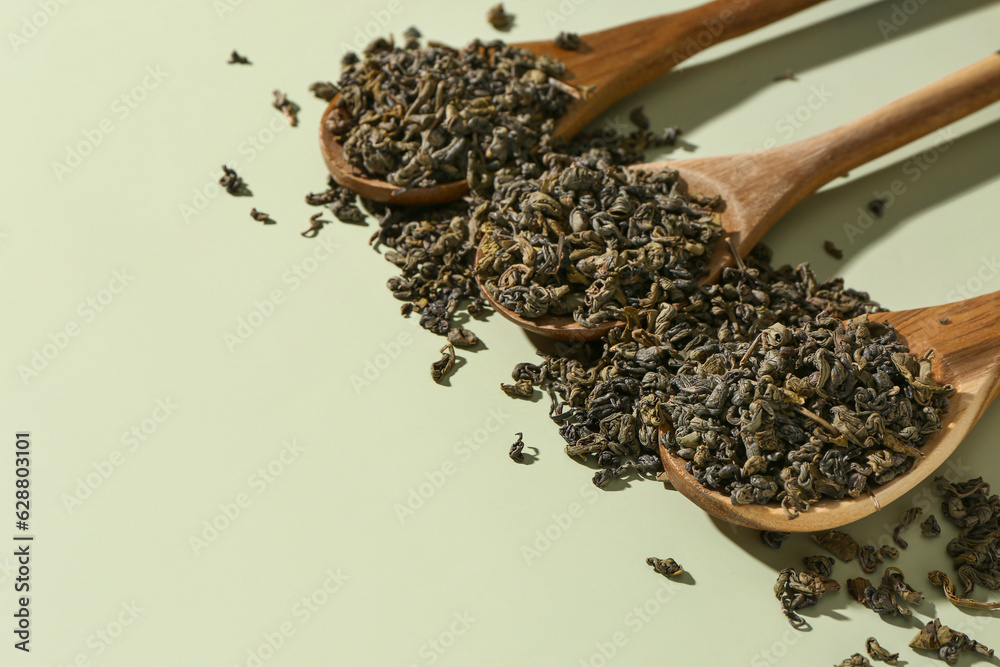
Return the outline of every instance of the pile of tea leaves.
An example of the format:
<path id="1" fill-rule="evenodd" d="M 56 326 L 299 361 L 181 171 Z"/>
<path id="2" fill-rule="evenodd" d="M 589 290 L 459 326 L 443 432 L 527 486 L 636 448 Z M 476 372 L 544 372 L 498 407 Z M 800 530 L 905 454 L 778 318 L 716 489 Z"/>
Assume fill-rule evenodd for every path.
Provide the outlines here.
<path id="1" fill-rule="evenodd" d="M 422 187 L 467 179 L 473 189 L 488 187 L 491 174 L 510 162 L 525 161 L 533 150 L 545 145 L 556 121 L 580 92 L 559 79 L 566 73 L 563 63 L 495 40 L 486 43 L 476 40 L 459 50 L 434 42 L 421 46 L 418 31 L 412 29 L 403 48 L 384 38 L 371 43 L 360 58 L 351 53 L 344 59 L 336 107 L 326 121 L 334 137 L 342 143 L 347 160 L 364 175 L 386 181 L 401 188 Z"/>
<path id="2" fill-rule="evenodd" d="M 493 40 L 455 49 L 432 41 L 421 45 L 419 30 L 409 29 L 400 48 L 391 38 L 374 40 L 361 54 L 346 54 L 338 84 L 317 81 L 310 90 L 335 106 L 324 122 L 357 172 L 407 190 L 466 179 L 470 193 L 459 201 L 433 206 L 398 206 L 361 199 L 329 178 L 325 189 L 305 196 L 308 204 L 326 209 L 309 220 L 308 239 L 325 232 L 325 212 L 348 224 L 378 223 L 369 243 L 400 271 L 386 283 L 406 317 L 417 316 L 422 327 L 447 339 L 430 373 L 440 383 L 458 366 L 456 349 L 481 345 L 466 323 L 491 312 L 475 278 L 491 298 L 524 318 L 570 315 L 585 328 L 611 320 L 623 322 L 599 341 L 555 344 L 515 367 L 504 392 L 523 399 L 545 391 L 567 454 L 598 468 L 593 484 L 609 489 L 630 478 L 660 478 L 662 447 L 681 459 L 699 484 L 728 496 L 733 504 L 779 504 L 791 519 L 823 499 L 859 497 L 911 469 L 926 439 L 939 429 L 953 389 L 932 379 L 932 353 L 917 358 L 875 314 L 884 310 L 865 293 L 847 288 L 841 278 L 820 281 L 807 265 L 774 267 L 770 249 L 760 244 L 712 284 L 702 285 L 711 252 L 724 236 L 718 213 L 725 203 L 686 192 L 676 172 L 631 170 L 646 149 L 674 146 L 679 129 L 653 133 L 640 107 L 629 116 L 636 128 L 626 135 L 608 127 L 567 140 L 554 136 L 556 121 L 584 91 L 564 82 L 564 64 Z M 945 517 L 962 531 L 948 546 L 963 592 L 940 570 L 927 575 L 956 606 L 991 610 L 1000 605 L 969 598 L 976 585 L 1000 590 L 1000 504 L 981 479 L 957 484 L 938 479 Z M 798 611 L 841 589 L 832 576 L 833 558 L 809 555 L 802 569 L 784 568 L 773 589 L 789 622 L 800 629 L 808 624 Z M 858 576 L 844 585 L 855 599 L 879 615 L 909 615 L 907 606 L 924 600 L 892 566 L 877 584 Z M 993 652 L 935 619 L 909 644 L 953 664 L 961 651 Z M 900 554 L 893 546 L 861 546 L 846 534 L 831 531 L 816 541 L 845 561 L 858 558 L 866 575 Z M 685 571 L 672 559 L 648 558 L 655 571 L 672 578 Z M 872 659 L 893 662 L 898 658 L 871 637 L 864 648 Z M 246 186 L 234 171 L 225 170 L 227 192 L 238 196 Z M 911 509 L 895 532 L 897 544 L 906 549 L 901 533 L 920 513 Z M 508 457 L 526 462 L 520 433 Z M 932 516 L 921 527 L 924 536 L 938 535 L 940 528 Z M 764 544 L 777 549 L 788 534 L 767 533 Z M 841 664 L 870 664 L 856 652 Z"/>
<path id="3" fill-rule="evenodd" d="M 930 357 L 915 358 L 884 323 L 844 321 L 881 310 L 866 294 L 845 288 L 840 278 L 821 283 L 807 266 L 773 268 L 769 251 L 759 245 L 739 268 L 727 269 L 715 285 L 698 285 L 720 231 L 715 202 L 685 194 L 674 171 L 647 173 L 624 168 L 642 160 L 641 149 L 672 143 L 678 133 L 671 127 L 660 137 L 639 124 L 632 134 L 582 135 L 568 143 L 551 136 L 555 121 L 574 97 L 559 79 L 563 65 L 492 40 L 457 50 L 433 43 L 421 47 L 414 29 L 401 49 L 390 40 L 375 40 L 361 56 L 345 56 L 337 111 L 328 120 L 354 164 L 365 173 L 404 187 L 422 187 L 467 176 L 472 188 L 461 202 L 418 208 L 359 202 L 379 223 L 371 241 L 401 272 L 387 283 L 406 315 L 419 314 L 421 325 L 459 347 L 479 345 L 478 335 L 455 323 L 464 311 L 475 318 L 489 312 L 473 278 L 478 272 L 494 299 L 524 317 L 571 314 L 584 327 L 614 318 L 626 323 L 602 341 L 543 353 L 541 363 L 519 363 L 505 392 L 527 398 L 538 388 L 549 393 L 568 455 L 588 457 L 601 468 L 593 480 L 600 487 L 627 475 L 651 476 L 660 470 L 659 446 L 662 441 L 703 485 L 729 495 L 733 503 L 780 503 L 791 518 L 823 498 L 856 497 L 910 469 L 925 439 L 939 427 L 951 388 L 933 382 Z M 330 181 L 328 190 L 306 197 L 349 222 L 358 221 L 356 197 Z M 455 366 L 435 361 L 431 375 L 440 382 Z M 476 250 L 484 238 L 482 258 L 476 263 Z"/>
<path id="4" fill-rule="evenodd" d="M 421 326 L 462 346 L 477 339 L 455 321 L 484 316 L 488 310 L 474 279 L 475 254 L 483 229 L 503 206 L 494 190 L 508 191 L 518 183 L 534 183 L 548 168 L 545 161 L 573 162 L 590 169 L 641 163 L 645 149 L 674 146 L 679 130 L 669 127 L 660 135 L 639 126 L 627 135 L 610 126 L 593 133 L 584 132 L 567 142 L 551 135 L 551 128 L 565 107 L 541 104 L 528 115 L 516 116 L 527 122 L 541 110 L 548 114 L 539 131 L 507 133 L 509 142 L 537 135 L 538 151 L 519 148 L 508 153 L 507 160 L 490 163 L 495 172 L 480 171 L 479 156 L 487 153 L 477 142 L 469 144 L 472 156 L 467 164 L 475 165 L 476 187 L 461 201 L 433 206 L 394 206 L 363 199 L 328 178 L 326 190 L 306 195 L 307 204 L 324 207 L 342 222 L 356 223 L 364 219 L 364 211 L 375 218 L 379 226 L 369 241 L 375 249 L 385 248 L 385 258 L 400 268 L 400 274 L 386 283 L 396 298 L 404 302 L 403 315 L 419 314 Z M 393 77 L 408 78 L 410 69 L 395 67 L 378 70 L 380 62 L 397 59 L 406 63 L 438 53 L 436 76 L 449 81 L 471 75 L 458 51 L 437 44 L 420 48 L 414 28 L 405 48 L 401 49 L 386 40 L 376 40 L 360 55 L 345 55 L 340 92 L 355 90 L 357 114 L 344 111 L 342 137 L 385 130 L 359 130 L 360 122 L 393 125 L 394 106 L 382 106 L 388 98 L 371 99 L 372 108 L 365 107 L 362 99 L 373 86 L 392 89 L 401 83 L 387 81 Z M 532 57 L 493 40 L 487 53 L 498 53 L 527 64 Z M 478 71 L 489 72 L 497 58 L 484 60 L 474 41 L 466 60 L 477 63 Z M 396 152 L 406 150 L 387 138 L 379 144 L 381 151 Z M 324 225 L 313 223 L 304 235 L 315 236 Z M 510 114 L 498 113 L 495 120 L 502 123 L 512 122 Z M 494 78 L 491 86 L 499 90 L 508 79 Z M 563 90 L 550 81 L 534 87 L 552 86 L 552 91 Z M 545 100 L 557 94 L 552 92 L 538 95 Z M 367 76 L 373 83 L 358 87 Z M 481 139 L 483 135 L 477 131 L 470 136 Z"/>
<path id="5" fill-rule="evenodd" d="M 575 321 L 587 328 L 608 320 L 623 320 L 625 308 L 660 304 L 674 280 L 691 281 L 707 273 L 707 262 L 722 230 L 713 209 L 720 200 L 707 200 L 684 193 L 676 171 L 666 170 L 651 172 L 632 170 L 614 164 L 595 151 L 582 156 L 549 155 L 548 169 L 535 179 L 510 179 L 497 184 L 490 221 L 482 228 L 484 238 L 476 272 L 496 302 L 524 318 L 572 314 Z"/>
<path id="6" fill-rule="evenodd" d="M 719 351 L 705 359 L 685 359 L 669 382 L 663 398 L 668 422 L 665 443 L 688 463 L 688 469 L 701 484 L 729 495 L 733 504 L 765 504 L 777 499 L 791 519 L 822 498 L 856 498 L 904 473 L 923 455 L 918 448 L 938 428 L 953 388 L 936 383 L 930 375 L 930 357 L 917 359 L 897 338 L 890 324 L 863 319 L 846 322 L 822 315 L 795 328 L 777 322 L 762 330 L 751 340 L 721 342 Z"/>
<path id="7" fill-rule="evenodd" d="M 617 477 L 656 470 L 648 456 L 658 460 L 660 442 L 687 461 L 687 469 L 702 485 L 729 495 L 734 504 L 779 502 L 791 518 L 823 498 L 855 497 L 909 469 L 926 437 L 938 429 L 952 387 L 938 385 L 930 376 L 930 357 L 914 358 L 886 323 L 854 319 L 881 309 L 865 294 L 844 288 L 840 278 L 821 284 L 807 267 L 773 269 L 767 249 L 758 245 L 741 268 L 726 269 L 717 285 L 699 285 L 694 281 L 673 281 L 661 303 L 626 311 L 626 327 L 612 331 L 604 342 L 546 354 L 534 373 L 527 373 L 522 363 L 512 377 L 551 392 L 553 399 L 551 417 L 559 423 L 567 455 L 588 457 L 602 469 L 593 480 L 602 487 Z"/>

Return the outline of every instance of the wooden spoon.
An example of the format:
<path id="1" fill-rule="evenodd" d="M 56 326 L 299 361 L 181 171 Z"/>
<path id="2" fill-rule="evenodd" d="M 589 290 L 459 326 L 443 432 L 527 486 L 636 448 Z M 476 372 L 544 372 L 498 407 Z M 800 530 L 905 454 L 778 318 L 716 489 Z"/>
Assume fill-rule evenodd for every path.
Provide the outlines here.
<path id="1" fill-rule="evenodd" d="M 994 53 L 975 63 L 847 124 L 813 137 L 780 147 L 749 153 L 635 165 L 631 168 L 653 171 L 666 168 L 677 170 L 689 192 L 707 196 L 721 196 L 725 205 L 720 221 L 729 239 L 720 240 L 709 262 L 710 271 L 703 283 L 716 281 L 724 267 L 735 264 L 733 249 L 742 257 L 746 255 L 775 223 L 795 205 L 827 183 L 851 170 L 969 114 L 1000 99 L 1000 53 Z M 531 331 L 559 340 L 597 340 L 620 322 L 608 323 L 588 330 L 568 317 L 531 321 L 523 319 L 494 301 L 479 282 L 482 293 L 504 317 Z"/>
<path id="2" fill-rule="evenodd" d="M 904 311 L 871 314 L 869 320 L 890 322 L 914 355 L 921 356 L 932 348 L 936 354 L 933 364 L 933 376 L 937 381 L 954 385 L 956 391 L 942 420 L 943 428 L 931 437 L 921 449 L 924 454 L 911 471 L 877 488 L 872 495 L 842 500 L 827 499 L 814 505 L 790 521 L 780 507 L 771 505 L 733 505 L 727 495 L 703 487 L 685 468 L 686 461 L 668 451 L 661 441 L 660 450 L 666 475 L 674 487 L 690 500 L 710 514 L 731 523 L 761 530 L 787 532 L 821 531 L 845 525 L 875 512 L 907 492 L 935 471 L 959 445 L 1000 392 L 1000 291 L 951 304 Z M 941 318 L 948 318 L 950 323 L 942 325 Z"/>
<path id="3" fill-rule="evenodd" d="M 567 64 L 570 83 L 580 87 L 593 86 L 588 94 L 574 102 L 556 125 L 554 135 L 571 138 L 608 107 L 667 72 L 681 62 L 710 46 L 755 30 L 818 3 L 823 0 L 717 0 L 684 11 L 668 14 L 581 36 L 586 48 L 580 51 L 561 50 L 550 40 L 514 44 L 539 56 L 547 55 Z M 362 196 L 376 201 L 407 205 L 426 205 L 456 200 L 468 191 L 467 181 L 458 181 L 427 188 L 403 189 L 384 181 L 366 177 L 346 161 L 343 149 L 327 128 L 326 120 L 339 100 L 335 97 L 325 111 L 320 123 L 320 143 L 324 160 L 335 181 Z"/>

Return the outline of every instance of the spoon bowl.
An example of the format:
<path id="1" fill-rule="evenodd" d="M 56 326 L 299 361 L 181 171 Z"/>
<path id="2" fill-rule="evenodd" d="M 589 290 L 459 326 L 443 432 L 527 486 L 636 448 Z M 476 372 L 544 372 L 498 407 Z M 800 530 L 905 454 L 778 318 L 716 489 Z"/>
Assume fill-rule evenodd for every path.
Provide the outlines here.
<path id="1" fill-rule="evenodd" d="M 617 321 L 610 321 L 588 328 L 579 324 L 570 316 L 553 316 L 549 315 L 532 319 L 525 318 L 499 303 L 485 287 L 482 278 L 476 273 L 475 279 L 482 295 L 501 316 L 525 330 L 536 333 L 551 339 L 571 343 L 593 341 L 603 338 L 612 329 L 623 324 Z M 474 263 L 478 265 L 482 255 L 482 244 L 479 245 Z"/>
<path id="2" fill-rule="evenodd" d="M 971 65 L 853 121 L 822 134 L 784 146 L 750 153 L 632 165 L 633 169 L 650 170 L 675 169 L 689 193 L 707 196 L 720 196 L 725 204 L 720 218 L 725 235 L 717 244 L 709 261 L 709 273 L 700 281 L 704 284 L 717 281 L 725 267 L 734 265 L 753 248 L 776 222 L 795 205 L 827 183 L 851 170 L 986 106 L 1000 99 L 1000 53 L 994 53 Z M 480 291 L 505 318 L 539 334 L 563 340 L 575 334 L 577 340 L 595 340 L 601 336 L 594 329 L 586 329 L 568 317 L 531 321 L 518 317 L 496 302 L 484 289 Z M 616 321 L 607 327 L 620 326 Z"/>
<path id="3" fill-rule="evenodd" d="M 554 130 L 555 137 L 571 138 L 608 107 L 667 72 L 681 62 L 710 46 L 747 33 L 816 4 L 823 0 L 716 0 L 690 9 L 638 21 L 606 30 L 582 35 L 584 48 L 578 51 L 561 50 L 550 40 L 511 44 L 540 56 L 546 55 L 561 61 L 567 66 L 568 81 L 579 90 L 586 89 L 588 93 L 577 98 L 558 121 Z M 320 124 L 321 148 L 326 165 L 335 181 L 362 196 L 380 202 L 405 205 L 425 205 L 453 201 L 462 197 L 468 190 L 467 181 L 457 181 L 424 188 L 400 188 L 382 180 L 366 177 L 347 161 L 342 147 L 327 129 L 327 120 L 338 102 L 335 97 L 324 113 Z"/>
<path id="4" fill-rule="evenodd" d="M 432 188 L 399 188 L 384 181 L 368 177 L 348 162 L 342 144 L 335 139 L 326 121 L 339 102 L 339 92 L 331 101 L 324 112 L 320 128 L 320 146 L 324 162 L 336 182 L 363 197 L 377 201 L 416 206 L 432 204 L 459 199 L 468 191 L 467 181 L 460 181 L 439 185 Z"/>
<path id="5" fill-rule="evenodd" d="M 917 461 L 912 470 L 875 489 L 869 495 L 840 500 L 824 498 L 794 519 L 788 519 L 781 507 L 774 505 L 733 505 L 728 496 L 703 486 L 686 469 L 686 461 L 670 452 L 664 444 L 661 429 L 660 452 L 666 476 L 676 490 L 710 514 L 731 523 L 760 530 L 784 532 L 805 532 L 822 531 L 846 525 L 884 508 L 913 488 L 939 468 L 954 451 L 1000 392 L 1000 292 L 946 305 L 904 311 L 870 314 L 869 320 L 889 322 L 915 355 L 921 356 L 931 349 L 935 351 L 933 375 L 938 382 L 955 386 L 948 412 L 942 417 L 942 429 L 931 436 L 920 449 L 924 456 Z M 941 324 L 944 317 L 950 323 Z"/>

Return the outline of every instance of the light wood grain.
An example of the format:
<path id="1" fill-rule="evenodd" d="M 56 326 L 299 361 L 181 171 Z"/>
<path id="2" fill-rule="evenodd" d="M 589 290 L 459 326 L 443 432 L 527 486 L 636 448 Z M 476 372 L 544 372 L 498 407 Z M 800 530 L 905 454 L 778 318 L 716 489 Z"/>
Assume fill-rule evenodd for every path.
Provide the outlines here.
<path id="1" fill-rule="evenodd" d="M 720 195 L 726 203 L 721 222 L 741 256 L 745 256 L 777 221 L 794 206 L 829 182 L 855 168 L 972 113 L 1000 99 L 1000 53 L 993 53 L 971 65 L 853 121 L 822 134 L 783 146 L 751 153 L 644 164 L 635 167 L 650 170 L 672 168 L 678 170 L 691 192 L 709 196 Z M 715 282 L 724 267 L 733 265 L 735 260 L 727 244 L 720 242 L 713 255 L 708 282 Z"/>
<path id="2" fill-rule="evenodd" d="M 924 454 L 911 471 L 874 490 L 873 495 L 850 499 L 821 501 L 795 519 L 789 520 L 777 505 L 732 505 L 729 497 L 701 486 L 685 468 L 686 462 L 668 451 L 661 441 L 660 448 L 666 474 L 673 486 L 690 500 L 710 514 L 731 523 L 761 530 L 788 532 L 808 532 L 826 530 L 846 525 L 886 507 L 937 470 L 955 450 L 1000 392 L 1000 291 L 952 304 L 895 312 L 872 314 L 869 319 L 891 323 L 914 354 L 921 356 L 933 348 L 936 356 L 933 362 L 933 376 L 940 382 L 954 385 L 956 391 L 950 402 L 950 409 L 942 420 L 943 428 L 929 439 L 921 449 Z M 950 324 L 941 324 L 941 318 L 950 318 Z"/>
<path id="3" fill-rule="evenodd" d="M 550 40 L 514 44 L 540 56 L 547 55 L 565 63 L 568 68 L 568 81 L 575 85 L 593 87 L 588 94 L 574 102 L 556 125 L 555 134 L 567 138 L 576 134 L 608 107 L 662 75 L 691 56 L 711 46 L 752 31 L 818 3 L 823 0 L 717 0 L 687 10 L 663 15 L 581 36 L 586 48 L 579 52 L 560 49 Z M 320 125 L 320 144 L 325 164 L 336 182 L 369 199 L 403 205 L 423 205 L 457 200 L 469 190 L 464 180 L 426 188 L 401 189 L 384 181 L 366 177 L 344 159 L 343 150 L 326 127 L 326 119 L 336 104 L 336 97 L 324 112 Z"/>

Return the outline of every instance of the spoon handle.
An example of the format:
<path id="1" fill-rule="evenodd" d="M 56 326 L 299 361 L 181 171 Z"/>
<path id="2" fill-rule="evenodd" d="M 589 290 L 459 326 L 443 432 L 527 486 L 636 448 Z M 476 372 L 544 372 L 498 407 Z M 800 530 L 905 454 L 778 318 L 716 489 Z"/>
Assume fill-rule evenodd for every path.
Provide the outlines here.
<path id="1" fill-rule="evenodd" d="M 679 14 L 693 24 L 694 44 L 700 50 L 710 45 L 751 32 L 814 5 L 818 4 L 823 0 L 716 0 Z M 689 58 L 693 53 L 685 53 Z"/>
<path id="2" fill-rule="evenodd" d="M 1000 99 L 1000 51 L 853 121 L 822 134 L 772 150 L 774 172 L 770 176 L 784 177 L 787 196 L 781 204 L 777 217 L 823 185 L 855 168 L 972 113 Z"/>
<path id="3" fill-rule="evenodd" d="M 582 36 L 587 49 L 580 52 L 568 52 L 554 47 L 551 42 L 531 42 L 523 45 L 534 53 L 548 55 L 563 61 L 576 76 L 574 83 L 594 87 L 585 102 L 570 110 L 559 122 L 555 133 L 565 137 L 573 136 L 611 105 L 663 75 L 681 62 L 713 45 L 758 29 L 823 1 L 819 0 L 715 0 L 683 11 L 653 17 Z"/>

